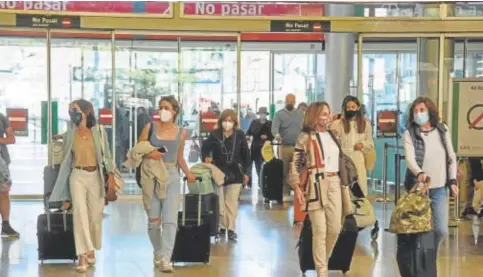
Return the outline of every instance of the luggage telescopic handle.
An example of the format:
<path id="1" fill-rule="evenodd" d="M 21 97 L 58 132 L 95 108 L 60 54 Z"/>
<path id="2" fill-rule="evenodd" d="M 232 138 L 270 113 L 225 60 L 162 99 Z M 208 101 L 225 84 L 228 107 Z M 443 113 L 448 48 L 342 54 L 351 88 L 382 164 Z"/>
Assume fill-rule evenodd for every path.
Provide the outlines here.
<path id="1" fill-rule="evenodd" d="M 202 177 L 196 177 L 196 180 L 200 182 L 202 181 Z M 183 180 L 186 181 L 187 181 L 187 177 L 183 177 Z"/>
<path id="2" fill-rule="evenodd" d="M 185 198 L 186 196 L 186 183 L 188 178 L 186 176 L 182 179 L 184 180 L 183 185 L 183 201 L 182 222 L 182 226 L 185 226 L 186 214 L 186 202 Z M 198 193 L 198 217 L 197 215 L 198 222 L 198 226 L 202 225 L 201 224 L 201 193 Z M 196 179 L 198 186 L 198 192 L 200 192 L 200 184 L 202 180 L 202 178 L 200 177 L 196 177 Z"/>

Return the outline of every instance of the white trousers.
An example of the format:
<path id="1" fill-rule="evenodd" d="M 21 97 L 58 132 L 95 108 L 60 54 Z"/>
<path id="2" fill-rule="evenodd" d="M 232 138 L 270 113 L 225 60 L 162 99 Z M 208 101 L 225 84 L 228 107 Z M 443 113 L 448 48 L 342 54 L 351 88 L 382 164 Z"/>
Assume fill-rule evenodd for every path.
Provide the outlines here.
<path id="1" fill-rule="evenodd" d="M 236 221 L 238 213 L 239 204 L 238 200 L 239 198 L 242 185 L 240 184 L 232 184 L 225 186 L 220 186 L 218 196 L 219 194 L 220 218 L 220 228 L 235 231 L 236 227 Z"/>
<path id="2" fill-rule="evenodd" d="M 102 228 L 102 216 L 105 203 L 101 193 L 101 187 L 103 183 L 100 179 L 99 171 L 89 172 L 77 169 L 73 169 L 70 178 L 70 190 L 72 199 L 73 213 L 73 227 L 76 250 L 77 255 L 87 254 L 95 249 L 99 250 L 101 248 Z"/>

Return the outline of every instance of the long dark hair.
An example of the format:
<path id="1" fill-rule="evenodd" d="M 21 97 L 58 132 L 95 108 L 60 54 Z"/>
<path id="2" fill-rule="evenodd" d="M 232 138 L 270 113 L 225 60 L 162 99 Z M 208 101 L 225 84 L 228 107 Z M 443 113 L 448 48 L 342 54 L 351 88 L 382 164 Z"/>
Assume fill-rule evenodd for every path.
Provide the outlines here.
<path id="1" fill-rule="evenodd" d="M 439 112 L 435 104 L 430 98 L 426 97 L 420 96 L 413 101 L 409 109 L 407 119 L 407 126 L 408 128 L 416 124 L 414 121 L 414 110 L 416 106 L 422 103 L 424 103 L 427 108 L 429 117 L 429 120 L 432 127 L 436 127 L 440 120 Z"/>
<path id="2" fill-rule="evenodd" d="M 361 104 L 358 98 L 353 96 L 348 96 L 343 100 L 342 109 L 342 110 L 344 114 L 347 108 L 347 103 L 352 102 L 353 102 L 358 106 L 359 110 L 359 112 L 355 115 L 355 119 L 357 127 L 357 132 L 361 134 L 365 132 L 366 126 L 366 120 L 364 112 L 361 107 Z M 344 131 L 347 135 L 350 131 L 350 121 L 345 118 L 342 118 L 342 122 L 344 127 Z"/>
<path id="3" fill-rule="evenodd" d="M 84 99 L 79 99 L 74 101 L 73 100 L 72 104 L 76 104 L 80 109 L 86 116 L 86 127 L 90 129 L 94 127 L 97 123 L 96 118 L 94 113 L 94 109 L 92 103 Z"/>

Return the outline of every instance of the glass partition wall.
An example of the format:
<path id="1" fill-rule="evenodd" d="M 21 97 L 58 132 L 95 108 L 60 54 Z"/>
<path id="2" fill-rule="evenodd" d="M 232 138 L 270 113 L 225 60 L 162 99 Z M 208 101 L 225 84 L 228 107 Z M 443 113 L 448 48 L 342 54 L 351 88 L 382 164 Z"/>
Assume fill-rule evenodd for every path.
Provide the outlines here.
<path id="1" fill-rule="evenodd" d="M 239 42 L 237 34 L 224 34 L 204 36 L 200 34 L 109 32 L 59 31 L 10 29 L 0 31 L 0 44 L 3 61 L 0 73 L 2 80 L 0 94 L 3 105 L 1 112 L 6 113 L 7 109 L 24 109 L 28 111 L 28 132 L 17 136 L 17 144 L 9 146 L 13 161 L 11 167 L 14 183 L 12 195 L 22 197 L 40 197 L 43 192 L 43 169 L 48 159 L 45 134 L 48 126 L 55 134 L 64 131 L 68 120 L 68 103 L 82 97 L 92 102 L 97 114 L 106 125 L 117 164 L 121 165 L 127 150 L 136 142 L 142 128 L 147 121 L 156 120 L 155 110 L 162 95 L 175 95 L 183 106 L 179 121 L 189 132 L 192 138 L 199 135 L 199 118 L 202 113 L 236 107 L 240 109 L 241 126 L 246 129 L 260 107 L 267 107 L 274 111 L 280 108 L 286 93 L 297 93 L 298 102 L 324 99 L 325 61 L 323 42 Z M 361 64 L 360 71 L 354 66 L 354 93 L 362 99 L 377 137 L 377 112 L 388 110 L 399 110 L 399 133 L 403 132 L 407 105 L 424 90 L 438 91 L 440 85 L 439 54 L 431 56 L 426 51 L 439 53 L 440 34 L 432 37 L 384 34 L 379 37 L 365 34 L 354 51 L 354 65 Z M 454 45 L 454 76 L 463 76 L 463 67 L 467 76 L 480 76 L 480 66 L 483 55 L 483 43 L 480 37 L 469 38 L 464 49 L 465 38 L 457 36 Z M 394 138 L 380 137 L 375 140 L 380 159 L 372 178 L 382 180 L 382 157 L 384 143 L 403 145 Z M 123 169 L 127 182 L 125 195 L 135 195 L 140 193 L 133 179 L 133 172 Z M 394 180 L 394 160 L 388 159 L 388 181 Z M 190 146 L 198 140 L 191 140 L 186 144 L 185 157 L 189 155 Z M 374 183 L 375 192 L 381 190 L 379 183 Z M 47 102 L 53 107 L 49 112 Z M 420 84 L 425 79 L 426 87 Z"/>

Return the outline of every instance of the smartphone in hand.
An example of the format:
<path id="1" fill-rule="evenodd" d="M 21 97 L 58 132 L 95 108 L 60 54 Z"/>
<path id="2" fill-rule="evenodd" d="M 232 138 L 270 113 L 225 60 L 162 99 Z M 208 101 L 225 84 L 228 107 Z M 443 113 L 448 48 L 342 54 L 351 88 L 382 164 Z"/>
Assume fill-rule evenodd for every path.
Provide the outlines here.
<path id="1" fill-rule="evenodd" d="M 163 154 L 168 152 L 168 149 L 164 146 L 161 147 L 156 150 L 161 153 L 163 153 Z"/>

